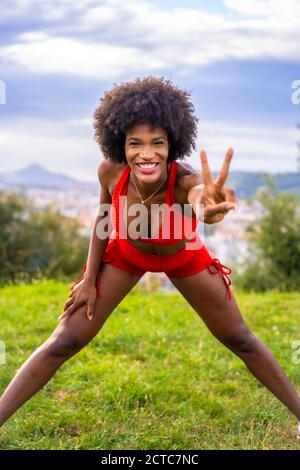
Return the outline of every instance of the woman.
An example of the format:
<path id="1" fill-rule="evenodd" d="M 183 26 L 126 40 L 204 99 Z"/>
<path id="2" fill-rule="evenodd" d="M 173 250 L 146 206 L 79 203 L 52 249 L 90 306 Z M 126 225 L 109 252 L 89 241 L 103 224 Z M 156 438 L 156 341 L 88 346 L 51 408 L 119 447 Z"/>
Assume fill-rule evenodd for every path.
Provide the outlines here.
<path id="1" fill-rule="evenodd" d="M 98 175 L 101 187 L 99 213 L 95 220 L 83 276 L 74 284 L 61 316 L 59 325 L 46 341 L 27 359 L 3 394 L 0 401 L 0 425 L 4 423 L 20 406 L 45 385 L 63 363 L 81 350 L 98 332 L 114 309 L 147 271 L 163 271 L 203 320 L 214 336 L 242 360 L 255 377 L 263 384 L 300 420 L 300 401 L 295 390 L 273 355 L 265 346 L 246 326 L 230 289 L 229 269 L 211 256 L 196 230 L 198 219 L 209 224 L 221 221 L 228 212 L 237 205 L 234 190 L 224 187 L 233 151 L 229 148 L 218 178 L 213 182 L 205 152 L 201 152 L 202 175 L 187 164 L 179 162 L 194 149 L 198 119 L 193 115 L 194 108 L 189 99 L 189 93 L 176 87 L 169 81 L 150 76 L 117 86 L 106 92 L 94 114 L 95 137 L 105 157 L 99 166 Z M 136 204 L 143 217 L 138 218 L 133 210 Z M 102 209 L 109 207 L 109 218 L 103 213 Z M 186 206 L 193 210 L 186 214 Z M 161 204 L 166 210 L 160 212 Z M 175 205 L 175 211 L 168 210 Z"/>

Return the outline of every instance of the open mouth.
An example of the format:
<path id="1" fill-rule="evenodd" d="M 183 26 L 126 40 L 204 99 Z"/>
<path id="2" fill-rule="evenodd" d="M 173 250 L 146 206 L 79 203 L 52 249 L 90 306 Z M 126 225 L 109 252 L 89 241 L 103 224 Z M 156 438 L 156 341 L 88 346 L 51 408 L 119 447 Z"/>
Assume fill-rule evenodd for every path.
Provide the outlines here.
<path id="1" fill-rule="evenodd" d="M 155 162 L 151 163 L 137 163 L 137 166 L 141 167 L 139 168 L 148 169 L 152 169 L 156 167 L 159 163 L 158 162 Z"/>

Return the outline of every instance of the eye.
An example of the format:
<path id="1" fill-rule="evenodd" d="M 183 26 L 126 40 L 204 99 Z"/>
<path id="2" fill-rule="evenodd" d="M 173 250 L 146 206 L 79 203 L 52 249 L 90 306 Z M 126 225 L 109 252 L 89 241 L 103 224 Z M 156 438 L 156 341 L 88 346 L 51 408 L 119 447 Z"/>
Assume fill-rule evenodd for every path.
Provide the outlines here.
<path id="1" fill-rule="evenodd" d="M 164 143 L 160 141 L 161 142 L 156 142 L 155 145 L 160 145 Z"/>
<path id="2" fill-rule="evenodd" d="M 132 146 L 138 145 L 140 144 L 136 143 L 132 142 L 133 143 L 128 144 Z"/>

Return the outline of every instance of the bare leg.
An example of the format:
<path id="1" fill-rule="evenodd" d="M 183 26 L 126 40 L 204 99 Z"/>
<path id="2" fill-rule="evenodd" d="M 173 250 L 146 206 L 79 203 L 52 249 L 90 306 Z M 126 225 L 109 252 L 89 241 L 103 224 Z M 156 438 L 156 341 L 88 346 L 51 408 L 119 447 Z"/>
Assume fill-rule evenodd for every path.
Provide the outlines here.
<path id="1" fill-rule="evenodd" d="M 277 361 L 273 355 L 262 342 L 248 329 L 243 320 L 238 307 L 234 298 L 230 301 L 228 298 L 223 281 L 220 274 L 212 275 L 207 269 L 194 275 L 178 279 L 170 278 L 171 281 L 184 297 L 200 316 L 214 336 L 234 353 L 241 358 L 254 376 L 264 385 L 300 420 L 300 400 L 293 386 Z"/>
<path id="2" fill-rule="evenodd" d="M 68 318 L 61 321 L 48 339 L 36 350 L 29 357 L 19 370 L 0 398 L 0 426 L 24 403 L 45 385 L 63 363 L 81 350 L 98 332 L 114 309 L 138 281 L 140 277 L 127 272 L 110 265 L 102 263 L 101 268 L 101 297 L 96 301 L 93 319 L 88 321 L 86 314 L 86 306 L 80 307 Z"/>

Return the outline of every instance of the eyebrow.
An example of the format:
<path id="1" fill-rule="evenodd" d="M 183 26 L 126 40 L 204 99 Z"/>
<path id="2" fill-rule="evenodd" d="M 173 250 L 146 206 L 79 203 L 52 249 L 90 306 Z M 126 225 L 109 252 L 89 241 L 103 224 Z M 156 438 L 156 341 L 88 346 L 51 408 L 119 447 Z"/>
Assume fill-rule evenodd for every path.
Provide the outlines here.
<path id="1" fill-rule="evenodd" d="M 164 139 L 166 137 L 162 136 L 157 136 L 159 137 L 154 137 L 152 140 Z M 128 141 L 133 140 L 139 140 L 137 141 L 142 140 L 136 137 L 132 137 L 128 139 Z"/>

